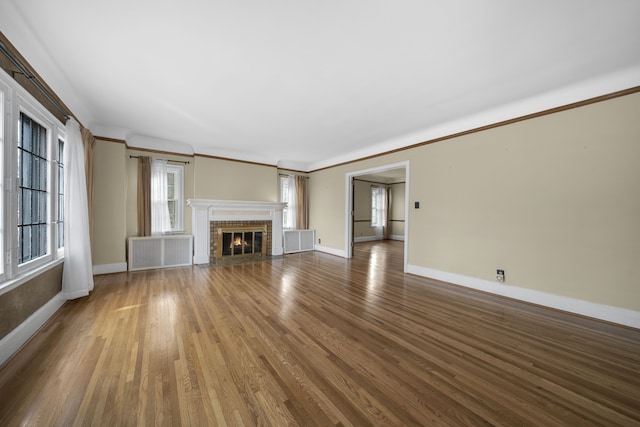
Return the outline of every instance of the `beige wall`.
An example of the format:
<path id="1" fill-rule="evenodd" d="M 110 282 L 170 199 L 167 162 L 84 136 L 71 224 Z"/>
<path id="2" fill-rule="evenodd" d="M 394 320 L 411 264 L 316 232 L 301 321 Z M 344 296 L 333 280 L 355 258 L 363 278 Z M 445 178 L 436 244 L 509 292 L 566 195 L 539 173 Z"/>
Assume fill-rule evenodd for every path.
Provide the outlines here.
<path id="1" fill-rule="evenodd" d="M 345 240 L 345 175 L 346 170 L 342 166 L 312 173 L 309 182 L 309 206 L 310 228 L 316 230 L 316 239 L 321 241 L 322 246 L 339 250 L 344 250 Z"/>
<path id="2" fill-rule="evenodd" d="M 390 236 L 404 236 L 405 230 L 404 224 L 405 214 L 405 205 L 406 201 L 405 196 L 405 183 L 398 183 L 390 185 L 390 196 L 391 200 L 390 207 Z"/>
<path id="3" fill-rule="evenodd" d="M 278 198 L 278 171 L 276 167 L 238 162 L 200 156 L 196 156 L 194 178 L 195 198 L 222 200 L 236 200 L 276 202 Z"/>
<path id="4" fill-rule="evenodd" d="M 640 311 L 640 286 L 634 271 L 640 255 L 640 199 L 639 195 L 640 171 L 640 122 L 637 117 L 640 106 L 640 93 L 594 104 L 392 154 L 316 172 L 311 175 L 311 223 L 323 245 L 341 251 L 345 249 L 345 173 L 408 160 L 410 164 L 409 264 L 492 281 L 497 268 L 506 269 L 507 284 L 573 298 Z M 413 209 L 413 201 L 421 201 L 421 209 Z"/>
<path id="5" fill-rule="evenodd" d="M 127 189 L 125 161 L 126 146 L 122 143 L 117 143 L 97 140 L 94 153 L 94 224 L 93 265 L 100 265 L 117 264 L 126 262 L 125 255 L 126 221 L 126 205 Z"/>

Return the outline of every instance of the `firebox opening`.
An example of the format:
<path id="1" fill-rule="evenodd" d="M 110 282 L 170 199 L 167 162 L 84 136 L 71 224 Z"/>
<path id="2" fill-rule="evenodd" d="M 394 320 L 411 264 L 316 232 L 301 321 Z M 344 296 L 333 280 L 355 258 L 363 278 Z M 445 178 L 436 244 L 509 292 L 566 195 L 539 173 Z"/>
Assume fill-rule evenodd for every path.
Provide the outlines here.
<path id="1" fill-rule="evenodd" d="M 258 257 L 266 255 L 266 227 L 258 227 L 252 226 L 248 227 L 238 226 L 232 227 L 223 227 L 218 229 L 218 241 L 216 255 L 216 259 L 223 259 L 231 257 L 250 257 L 248 256 Z"/>
<path id="2" fill-rule="evenodd" d="M 263 231 L 238 231 L 226 232 L 222 231 L 222 252 L 221 256 L 232 256 L 258 254 L 262 253 Z"/>

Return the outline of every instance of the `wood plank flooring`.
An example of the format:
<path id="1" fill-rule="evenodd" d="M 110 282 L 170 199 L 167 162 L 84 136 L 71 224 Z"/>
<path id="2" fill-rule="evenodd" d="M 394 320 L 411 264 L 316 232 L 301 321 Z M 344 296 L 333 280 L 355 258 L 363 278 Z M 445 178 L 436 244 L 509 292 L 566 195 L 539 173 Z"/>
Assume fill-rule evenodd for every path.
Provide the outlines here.
<path id="1" fill-rule="evenodd" d="M 640 331 L 550 310 L 402 273 L 402 242 L 374 242 L 357 245 L 354 259 L 347 260 L 318 252 L 295 254 L 264 262 L 214 267 L 192 267 L 97 276 L 95 290 L 89 297 L 67 303 L 17 355 L 0 369 L 0 426 L 11 426 L 244 425 L 359 426 L 376 425 L 527 426 L 583 425 L 640 426 Z"/>

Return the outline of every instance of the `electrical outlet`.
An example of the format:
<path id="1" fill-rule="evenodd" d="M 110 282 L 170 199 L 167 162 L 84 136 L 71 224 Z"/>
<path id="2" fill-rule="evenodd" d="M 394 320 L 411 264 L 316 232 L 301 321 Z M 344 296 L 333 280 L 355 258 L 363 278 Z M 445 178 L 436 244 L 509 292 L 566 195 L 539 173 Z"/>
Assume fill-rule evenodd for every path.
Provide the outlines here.
<path id="1" fill-rule="evenodd" d="M 505 271 L 503 270 L 498 269 L 496 275 L 496 280 L 499 282 L 505 282 Z"/>
<path id="2" fill-rule="evenodd" d="M 321 244 L 321 240 L 322 239 L 318 238 L 318 244 Z"/>

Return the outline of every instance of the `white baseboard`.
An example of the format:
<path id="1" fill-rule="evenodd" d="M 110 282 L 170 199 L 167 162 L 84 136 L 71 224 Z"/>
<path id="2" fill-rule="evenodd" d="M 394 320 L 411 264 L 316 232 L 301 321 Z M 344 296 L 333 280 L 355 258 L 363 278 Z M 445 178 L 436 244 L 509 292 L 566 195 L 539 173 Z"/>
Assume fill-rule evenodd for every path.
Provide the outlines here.
<path id="1" fill-rule="evenodd" d="M 116 273 L 123 272 L 127 272 L 127 263 L 126 262 L 122 263 L 107 264 L 99 265 L 93 265 L 93 274 L 96 275 Z"/>
<path id="2" fill-rule="evenodd" d="M 330 254 L 341 257 L 346 258 L 346 254 L 345 251 L 319 245 L 316 244 L 314 247 L 314 250 L 327 253 Z"/>
<path id="3" fill-rule="evenodd" d="M 547 293 L 530 289 L 490 281 L 413 265 L 408 265 L 407 272 L 409 273 L 467 287 L 532 303 L 585 316 L 607 321 L 640 329 L 640 312 L 628 309 L 605 305 Z"/>
<path id="4" fill-rule="evenodd" d="M 0 366 L 3 364 L 31 338 L 55 313 L 65 302 L 62 297 L 62 292 L 60 292 L 30 316 L 16 328 L 0 340 Z"/>
<path id="5" fill-rule="evenodd" d="M 354 237 L 354 242 L 356 243 L 365 242 L 382 240 L 382 237 L 376 236 L 362 236 L 358 237 Z"/>
<path id="6" fill-rule="evenodd" d="M 374 241 L 380 241 L 384 240 L 384 238 L 377 236 L 361 236 L 359 237 L 355 237 L 354 240 L 355 243 Z M 404 236 L 402 235 L 390 235 L 388 240 L 404 241 Z"/>

